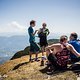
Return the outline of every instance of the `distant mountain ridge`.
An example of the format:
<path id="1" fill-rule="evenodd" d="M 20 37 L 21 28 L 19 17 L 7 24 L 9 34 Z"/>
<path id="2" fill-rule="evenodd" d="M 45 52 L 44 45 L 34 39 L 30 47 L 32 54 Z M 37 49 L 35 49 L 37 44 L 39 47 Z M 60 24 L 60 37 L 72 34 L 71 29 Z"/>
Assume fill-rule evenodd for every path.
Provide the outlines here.
<path id="1" fill-rule="evenodd" d="M 16 52 L 18 50 L 24 49 L 28 44 L 29 46 L 28 37 L 26 36 L 13 36 L 11 37 L 0 37 L 0 51 L 14 52 Z"/>
<path id="2" fill-rule="evenodd" d="M 0 36 L 0 63 L 2 63 L 2 61 L 3 61 L 6 60 L 4 61 L 8 60 L 8 56 L 9 58 L 10 59 L 16 52 L 24 50 L 28 45 L 29 47 L 29 37 L 26 33 L 26 35 L 17 35 L 9 37 L 8 35 L 8 37 L 2 36 Z M 52 39 L 59 39 L 60 36 L 63 35 L 68 35 L 68 38 L 70 34 L 56 33 L 50 33 L 49 37 L 48 35 L 48 39 L 50 42 L 48 43 L 53 43 Z M 39 38 L 37 36 L 36 38 L 36 42 L 39 42 Z M 79 38 L 80 40 L 80 35 Z M 55 41 L 56 41 L 57 40 L 55 40 Z M 3 59 L 3 60 L 2 60 L 2 59 Z"/>
<path id="3" fill-rule="evenodd" d="M 14 55 L 11 59 L 11 60 L 19 58 L 26 55 L 29 55 L 29 52 L 30 46 L 28 46 L 23 50 L 19 51 L 16 53 Z M 56 43 L 60 42 L 59 41 L 59 39 L 49 39 L 48 42 L 49 45 Z M 41 52 L 41 51 L 40 50 L 40 52 Z"/>
<path id="4" fill-rule="evenodd" d="M 29 46 L 29 36 L 27 35 L 17 35 L 9 37 L 1 36 L 0 37 L 0 56 L 3 56 L 1 57 L 6 56 L 3 54 L 9 55 L 7 56 L 11 55 L 11 56 L 15 54 L 13 53 L 17 53 L 15 52 L 22 50 L 27 46 Z M 58 35 L 56 34 L 50 34 L 48 37 L 48 39 L 54 39 L 58 37 Z M 36 38 L 36 42 L 39 42 L 39 38 L 37 36 Z M 55 38 L 55 36 L 56 36 L 56 37 Z"/>
<path id="5" fill-rule="evenodd" d="M 28 38 L 28 36 L 13 36 L 9 37 L 0 37 L 0 64 L 10 59 L 17 51 L 22 50 L 27 46 L 29 45 Z"/>

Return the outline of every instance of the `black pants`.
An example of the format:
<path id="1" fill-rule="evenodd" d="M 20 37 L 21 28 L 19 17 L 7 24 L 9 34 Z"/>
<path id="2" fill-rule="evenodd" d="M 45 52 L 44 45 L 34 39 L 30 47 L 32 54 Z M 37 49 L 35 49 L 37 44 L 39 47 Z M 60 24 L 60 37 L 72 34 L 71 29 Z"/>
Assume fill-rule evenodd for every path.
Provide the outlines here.
<path id="1" fill-rule="evenodd" d="M 80 57 L 76 58 L 72 58 L 71 61 L 72 63 L 79 62 L 80 61 Z"/>
<path id="2" fill-rule="evenodd" d="M 59 69 L 62 68 L 62 67 L 57 64 L 57 59 L 54 54 L 50 53 L 48 57 L 48 59 L 54 67 Z M 75 58 L 71 59 L 71 63 L 79 62 L 80 60 L 80 56 L 79 58 Z"/>
<path id="3" fill-rule="evenodd" d="M 54 54 L 50 53 L 48 57 L 49 63 L 50 61 L 52 65 L 57 69 L 61 69 L 61 68 L 57 63 L 57 59 Z"/>
<path id="4" fill-rule="evenodd" d="M 40 36 L 40 45 L 41 47 L 46 46 L 44 47 L 48 46 L 47 37 L 46 36 L 42 36 L 41 38 Z"/>

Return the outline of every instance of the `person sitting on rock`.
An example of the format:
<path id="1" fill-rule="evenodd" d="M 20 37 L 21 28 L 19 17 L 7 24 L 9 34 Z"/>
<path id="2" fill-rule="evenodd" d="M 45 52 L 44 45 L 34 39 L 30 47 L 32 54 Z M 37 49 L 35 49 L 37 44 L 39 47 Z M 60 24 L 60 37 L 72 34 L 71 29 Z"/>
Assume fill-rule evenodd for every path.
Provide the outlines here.
<path id="1" fill-rule="evenodd" d="M 77 58 L 80 58 L 80 53 L 77 52 L 74 47 L 70 44 L 69 44 L 67 40 L 68 40 L 68 37 L 65 35 L 64 35 L 60 37 L 60 43 L 53 44 L 47 47 L 46 48 L 46 53 L 48 54 L 48 58 L 49 64 L 53 65 L 54 67 L 58 69 L 67 68 L 67 64 L 69 59 L 70 59 L 70 54 L 74 54 Z M 73 53 L 70 53 L 71 52 Z"/>
<path id="2" fill-rule="evenodd" d="M 70 38 L 69 44 L 70 44 L 74 47 L 76 51 L 80 53 L 80 41 L 77 39 L 78 37 L 77 33 L 73 32 L 74 33 L 71 33 L 69 38 Z M 79 61 L 80 61 L 79 57 L 78 59 L 74 54 L 71 54 L 70 56 L 73 63 Z"/>

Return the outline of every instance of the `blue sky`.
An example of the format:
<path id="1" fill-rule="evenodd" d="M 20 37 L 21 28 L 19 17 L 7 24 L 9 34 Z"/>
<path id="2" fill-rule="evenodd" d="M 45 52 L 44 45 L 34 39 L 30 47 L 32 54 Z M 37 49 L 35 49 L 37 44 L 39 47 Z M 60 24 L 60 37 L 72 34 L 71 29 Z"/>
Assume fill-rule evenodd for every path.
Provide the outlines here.
<path id="1" fill-rule="evenodd" d="M 47 23 L 47 27 L 48 27 L 51 33 L 65 33 L 78 32 L 76 33 L 80 34 L 80 0 L 0 0 L 0 35 L 2 36 L 7 35 L 5 36 L 10 35 L 22 35 L 27 34 L 27 29 L 29 26 L 29 21 L 33 19 L 36 20 L 36 25 L 35 29 L 39 29 L 40 28 L 42 23 L 45 22 Z"/>

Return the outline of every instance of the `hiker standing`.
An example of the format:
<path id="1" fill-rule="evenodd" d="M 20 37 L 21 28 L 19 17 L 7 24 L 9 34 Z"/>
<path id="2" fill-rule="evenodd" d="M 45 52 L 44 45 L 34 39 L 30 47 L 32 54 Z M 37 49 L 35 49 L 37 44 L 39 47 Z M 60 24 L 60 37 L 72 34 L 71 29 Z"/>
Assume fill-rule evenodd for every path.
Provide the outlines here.
<path id="1" fill-rule="evenodd" d="M 30 22 L 30 27 L 28 29 L 29 36 L 30 48 L 30 54 L 29 52 L 30 57 L 29 61 L 33 62 L 31 61 L 33 61 L 32 58 L 32 53 L 35 53 L 35 61 L 39 61 L 38 58 L 38 53 L 40 49 L 39 45 L 35 42 L 35 34 L 36 34 L 38 30 L 35 30 L 35 33 L 33 27 L 35 27 L 35 25 L 36 25 L 34 20 L 33 20 L 31 21 Z"/>
<path id="2" fill-rule="evenodd" d="M 38 36 L 40 39 L 39 40 L 41 41 L 39 41 L 42 53 L 42 61 L 45 57 L 44 56 L 45 47 L 48 46 L 47 37 L 49 34 L 50 33 L 48 28 L 46 28 L 47 24 L 45 23 L 42 24 L 42 28 L 40 28 L 38 32 Z"/>

